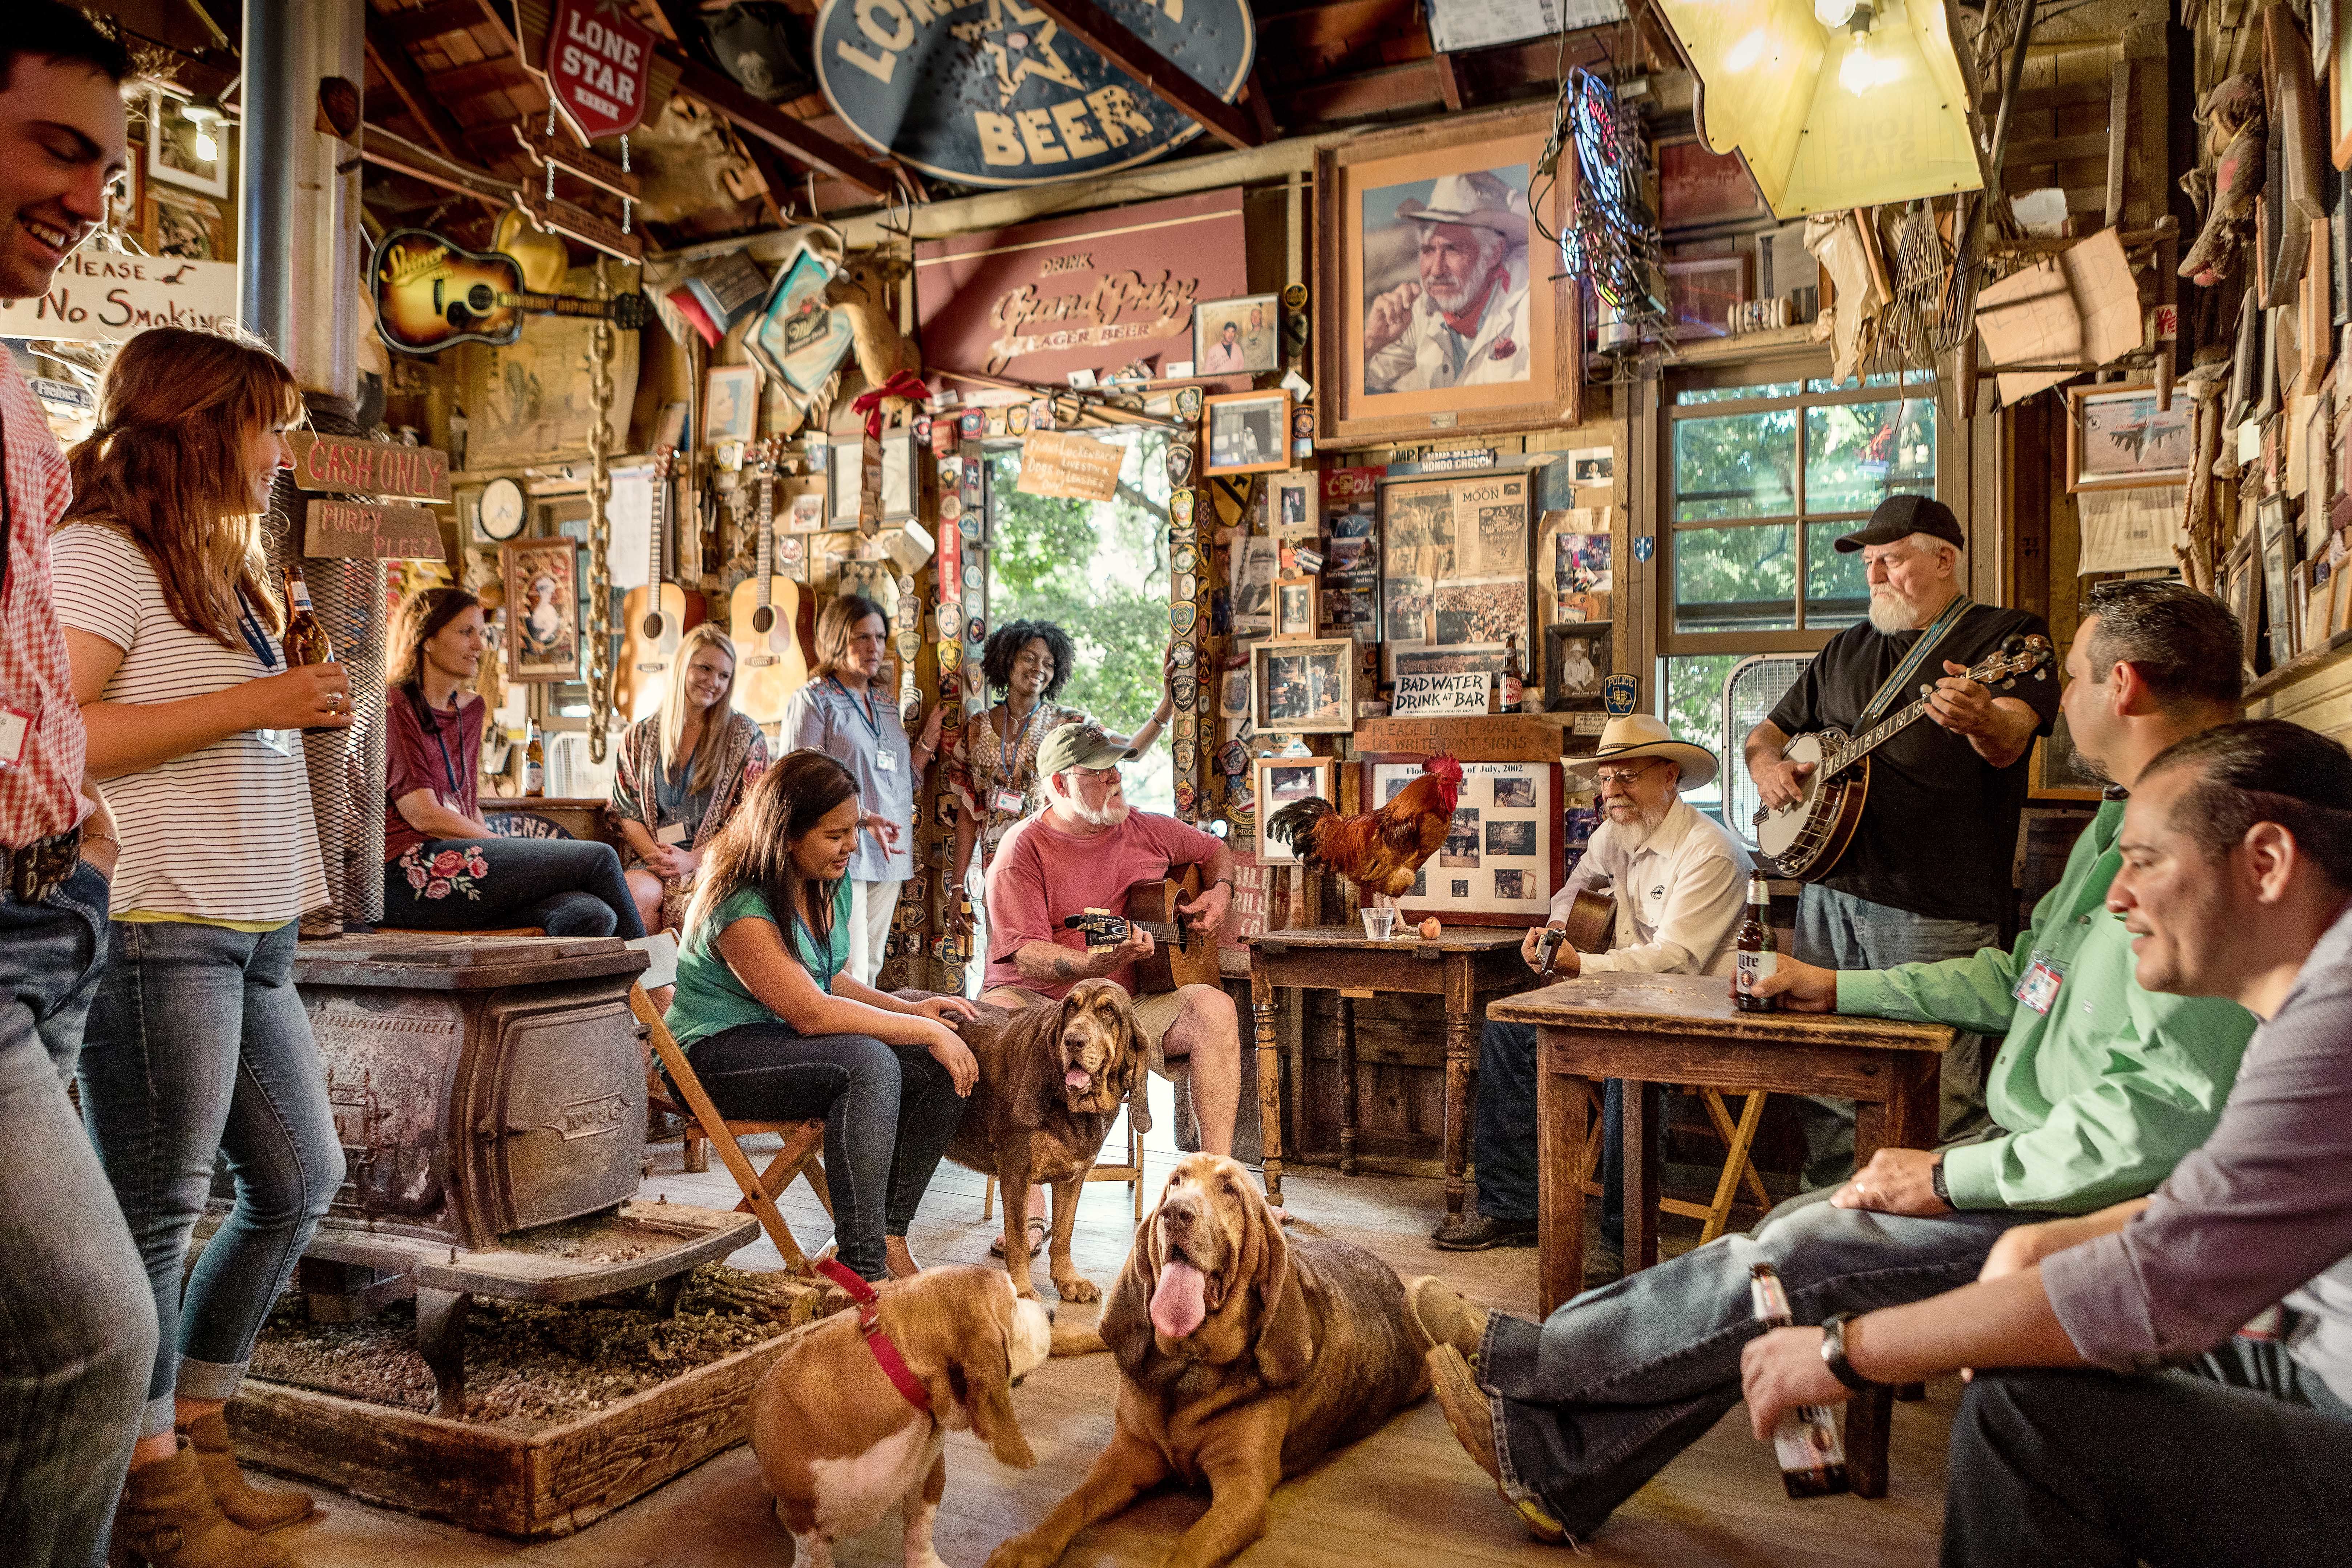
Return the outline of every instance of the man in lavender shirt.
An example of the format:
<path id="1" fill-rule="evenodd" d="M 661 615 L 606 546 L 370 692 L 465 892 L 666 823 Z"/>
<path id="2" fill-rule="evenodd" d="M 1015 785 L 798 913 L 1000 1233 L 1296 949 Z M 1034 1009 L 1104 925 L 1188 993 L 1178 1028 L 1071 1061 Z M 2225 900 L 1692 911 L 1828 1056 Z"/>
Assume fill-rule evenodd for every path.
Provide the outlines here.
<path id="1" fill-rule="evenodd" d="M 1742 1382 L 1755 1431 L 1766 1438 L 1788 1407 L 1969 1366 L 2006 1369 L 1974 1378 L 1955 1424 L 1943 1554 L 1945 1565 L 2050 1563 L 2070 1568 L 2340 1563 L 2352 1556 L 2352 757 L 2336 742 L 2282 721 L 2211 729 L 2169 747 L 2142 771 L 2126 812 L 2107 906 L 2134 935 L 2137 983 L 2148 991 L 2231 997 L 2262 1019 L 2215 1131 L 2152 1195 L 2087 1215 L 2009 1230 L 1995 1246 L 1976 1284 L 1913 1304 L 1768 1334 L 1745 1347 Z"/>

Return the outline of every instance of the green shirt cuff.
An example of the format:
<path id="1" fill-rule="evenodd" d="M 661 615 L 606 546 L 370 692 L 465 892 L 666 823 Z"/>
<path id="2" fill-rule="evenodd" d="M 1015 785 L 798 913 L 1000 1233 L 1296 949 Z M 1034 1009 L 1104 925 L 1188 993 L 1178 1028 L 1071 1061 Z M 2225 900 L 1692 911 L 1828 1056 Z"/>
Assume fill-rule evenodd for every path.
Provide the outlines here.
<path id="1" fill-rule="evenodd" d="M 1836 977 L 1835 1010 L 1838 1014 L 1868 1016 L 1906 1016 L 1911 1011 L 1898 992 L 1885 980 L 1884 971 L 1840 971 Z"/>
<path id="2" fill-rule="evenodd" d="M 1944 1152 L 1941 1162 L 1948 1193 L 1955 1209 L 1990 1209 L 2007 1206 L 1998 1188 L 1999 1169 L 2006 1138 L 1953 1147 Z"/>

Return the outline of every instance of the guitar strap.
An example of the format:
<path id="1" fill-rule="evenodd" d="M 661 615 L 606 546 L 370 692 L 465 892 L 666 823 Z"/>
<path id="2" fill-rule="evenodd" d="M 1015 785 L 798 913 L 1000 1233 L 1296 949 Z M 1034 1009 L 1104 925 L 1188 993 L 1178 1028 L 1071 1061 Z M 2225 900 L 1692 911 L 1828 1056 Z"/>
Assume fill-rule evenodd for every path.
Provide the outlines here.
<path id="1" fill-rule="evenodd" d="M 1879 687 L 1863 710 L 1854 727 L 1858 731 L 1875 722 L 1906 690 L 1928 659 L 1975 603 L 1964 594 L 1957 595 L 1924 631 L 1918 640 Z"/>

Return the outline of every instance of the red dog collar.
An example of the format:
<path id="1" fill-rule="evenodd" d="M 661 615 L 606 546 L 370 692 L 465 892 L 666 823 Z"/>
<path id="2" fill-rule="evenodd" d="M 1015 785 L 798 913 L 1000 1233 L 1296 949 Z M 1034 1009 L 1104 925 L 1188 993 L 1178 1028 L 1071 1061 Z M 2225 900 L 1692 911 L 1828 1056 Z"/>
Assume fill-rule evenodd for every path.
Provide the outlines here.
<path id="1" fill-rule="evenodd" d="M 818 1262 L 815 1268 L 840 1286 L 857 1305 L 860 1327 L 871 1354 L 897 1390 L 911 1405 L 929 1415 L 933 1408 L 928 1389 L 910 1371 L 891 1338 L 879 1328 L 878 1298 L 874 1287 L 834 1258 Z"/>

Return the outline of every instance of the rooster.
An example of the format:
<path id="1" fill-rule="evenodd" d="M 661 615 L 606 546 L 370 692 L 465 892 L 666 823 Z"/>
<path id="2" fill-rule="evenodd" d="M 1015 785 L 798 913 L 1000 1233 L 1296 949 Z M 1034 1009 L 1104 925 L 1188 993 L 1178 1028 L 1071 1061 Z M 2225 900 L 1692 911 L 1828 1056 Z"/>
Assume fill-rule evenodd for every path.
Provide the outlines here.
<path id="1" fill-rule="evenodd" d="M 1391 800 L 1373 812 L 1341 817 L 1330 804 L 1314 796 L 1289 805 L 1269 817 L 1265 830 L 1271 838 L 1288 845 L 1308 868 L 1333 871 L 1354 885 L 1368 901 L 1376 896 L 1401 897 L 1411 889 L 1420 867 L 1442 847 L 1451 828 L 1464 772 L 1460 763 L 1448 754 L 1427 759 L 1422 774 L 1409 782 Z"/>

